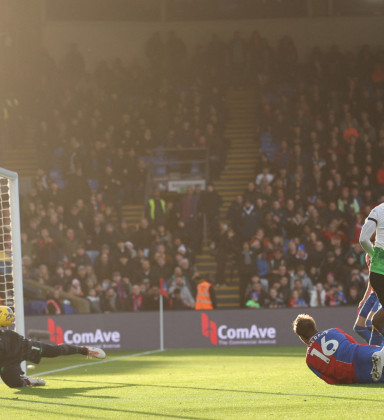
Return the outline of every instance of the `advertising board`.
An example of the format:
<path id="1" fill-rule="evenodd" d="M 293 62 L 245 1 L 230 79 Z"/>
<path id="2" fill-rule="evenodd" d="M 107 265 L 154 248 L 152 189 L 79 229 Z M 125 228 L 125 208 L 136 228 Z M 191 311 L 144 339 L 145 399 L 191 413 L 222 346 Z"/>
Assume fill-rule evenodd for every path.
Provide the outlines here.
<path id="1" fill-rule="evenodd" d="M 356 314 L 356 307 L 344 307 L 342 308 L 274 309 L 195 311 L 169 311 L 164 313 L 164 344 L 167 349 L 247 346 L 284 346 L 299 345 L 300 341 L 292 332 L 292 322 L 298 313 L 305 312 L 314 316 L 320 330 L 335 327 L 340 328 L 353 335 L 352 328 Z M 160 340 L 159 312 L 137 313 L 93 314 L 54 316 L 34 316 L 26 317 L 26 332 L 33 330 L 49 331 L 51 342 L 56 344 L 65 343 L 69 344 L 97 346 L 106 349 L 134 350 L 141 349 L 158 349 Z"/>

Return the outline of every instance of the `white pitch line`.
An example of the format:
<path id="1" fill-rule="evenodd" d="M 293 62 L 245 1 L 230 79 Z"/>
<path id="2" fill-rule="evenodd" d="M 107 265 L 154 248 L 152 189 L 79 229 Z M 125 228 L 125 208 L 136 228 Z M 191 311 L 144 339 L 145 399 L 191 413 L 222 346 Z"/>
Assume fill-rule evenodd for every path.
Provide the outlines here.
<path id="1" fill-rule="evenodd" d="M 116 357 L 99 361 L 91 362 L 75 365 L 49 371 L 43 372 L 36 374 L 38 376 L 48 375 L 48 374 L 60 372 L 78 368 L 83 367 L 112 362 L 118 360 L 128 358 L 140 357 L 141 356 L 148 355 L 164 351 L 160 349 L 156 350 L 154 350 L 128 355 Z"/>

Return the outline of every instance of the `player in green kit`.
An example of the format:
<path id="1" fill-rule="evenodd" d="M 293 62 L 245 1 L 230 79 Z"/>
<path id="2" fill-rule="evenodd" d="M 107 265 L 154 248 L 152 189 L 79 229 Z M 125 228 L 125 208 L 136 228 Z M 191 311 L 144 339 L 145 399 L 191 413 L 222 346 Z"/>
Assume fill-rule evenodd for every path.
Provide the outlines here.
<path id="1" fill-rule="evenodd" d="M 369 278 L 370 284 L 377 296 L 382 306 L 384 305 L 384 203 L 382 203 L 371 210 L 371 211 L 366 220 L 361 232 L 359 242 L 370 258 L 370 271 Z M 372 319 L 372 324 L 375 331 L 384 335 L 384 312 L 382 308 L 376 312 Z M 372 245 L 371 238 L 374 233 L 376 233 L 375 241 Z"/>

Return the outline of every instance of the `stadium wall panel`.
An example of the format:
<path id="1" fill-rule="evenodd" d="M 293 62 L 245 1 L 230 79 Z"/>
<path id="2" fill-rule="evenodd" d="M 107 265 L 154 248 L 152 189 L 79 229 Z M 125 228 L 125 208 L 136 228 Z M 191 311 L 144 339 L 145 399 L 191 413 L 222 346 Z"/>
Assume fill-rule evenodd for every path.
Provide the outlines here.
<path id="1" fill-rule="evenodd" d="M 303 312 L 309 313 L 316 319 L 319 330 L 335 327 L 342 329 L 353 336 L 352 328 L 356 315 L 356 308 L 352 307 L 337 308 L 279 309 L 269 310 L 265 309 L 245 310 L 187 311 L 164 312 L 164 341 L 166 349 L 248 346 L 292 346 L 301 344 L 297 337 L 293 334 L 291 325 L 296 315 Z M 49 331 L 51 336 L 50 341 L 59 344 L 63 342 L 80 345 L 94 345 L 107 349 L 138 350 L 159 349 L 159 313 L 153 312 L 144 313 L 129 313 L 26 317 L 26 331 L 35 330 Z"/>

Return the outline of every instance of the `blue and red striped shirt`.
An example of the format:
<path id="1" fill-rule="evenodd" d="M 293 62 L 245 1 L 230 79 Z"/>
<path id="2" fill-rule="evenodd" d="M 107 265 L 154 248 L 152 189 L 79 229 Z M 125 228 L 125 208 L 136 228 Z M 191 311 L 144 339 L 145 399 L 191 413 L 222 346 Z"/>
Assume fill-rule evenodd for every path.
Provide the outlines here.
<path id="1" fill-rule="evenodd" d="M 339 384 L 358 383 L 355 370 L 354 358 L 357 348 L 361 345 L 356 342 L 352 337 L 336 327 L 328 330 L 322 331 L 313 336 L 310 341 L 308 346 L 306 360 L 308 367 L 318 376 L 329 384 Z"/>

